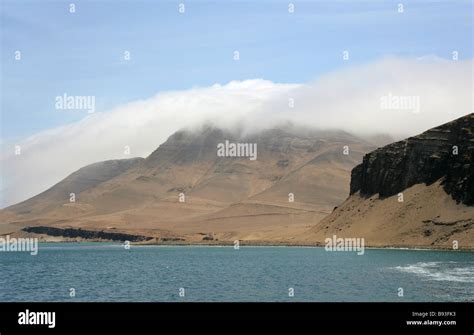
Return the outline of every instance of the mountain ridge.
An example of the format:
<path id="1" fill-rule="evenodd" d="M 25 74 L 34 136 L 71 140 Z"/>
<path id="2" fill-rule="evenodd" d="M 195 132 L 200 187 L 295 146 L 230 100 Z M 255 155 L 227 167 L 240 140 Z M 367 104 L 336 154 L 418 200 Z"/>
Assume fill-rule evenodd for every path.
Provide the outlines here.
<path id="1" fill-rule="evenodd" d="M 299 131 L 294 129 L 269 129 L 260 133 L 246 134 L 208 127 L 192 131 L 180 130 L 172 135 L 146 158 L 139 159 L 119 173 L 105 173 L 108 177 L 103 179 L 91 178 L 79 192 L 75 203 L 68 203 L 69 182 L 61 186 L 63 198 L 49 197 L 47 191 L 33 198 L 43 206 L 35 205 L 33 212 L 12 211 L 18 204 L 0 211 L 0 233 L 4 231 L 30 234 L 35 231 L 68 232 L 69 236 L 116 236 L 143 236 L 151 243 L 206 243 L 229 244 L 236 240 L 252 244 L 323 245 L 326 238 L 336 234 L 341 237 L 364 237 L 367 246 L 384 246 L 450 248 L 454 240 L 459 241 L 460 248 L 474 248 L 474 206 L 468 206 L 472 189 L 472 173 L 473 113 L 434 128 L 418 135 L 377 148 L 366 141 L 343 131 Z M 246 157 L 219 157 L 216 146 L 225 140 L 253 142 L 258 145 L 258 159 L 254 161 Z M 99 230 L 105 234 L 89 233 Z M 452 151 L 457 144 L 457 155 Z"/>
<path id="2" fill-rule="evenodd" d="M 179 235 L 191 240 L 211 231 L 222 238 L 245 239 L 258 239 L 265 237 L 282 240 L 293 234 L 292 230 L 303 231 L 309 223 L 320 219 L 344 198 L 349 186 L 350 169 L 362 160 L 362 155 L 375 147 L 362 139 L 343 131 L 302 130 L 298 128 L 272 129 L 250 134 L 235 133 L 207 126 L 197 130 L 180 130 L 172 135 L 146 158 L 138 161 L 130 168 L 92 187 L 76 192 L 76 203 L 70 203 L 67 195 L 74 190 L 67 187 L 61 199 L 43 199 L 33 212 L 27 213 L 11 212 L 17 209 L 16 205 L 0 212 L 7 223 L 19 226 L 52 226 L 57 228 L 108 229 L 112 228 L 125 232 L 147 234 L 158 237 L 162 234 Z M 257 144 L 258 158 L 254 161 L 244 157 L 218 157 L 217 144 L 226 140 L 237 142 L 249 142 Z M 350 155 L 343 154 L 344 146 L 350 147 Z M 294 194 L 295 201 L 289 201 L 289 193 Z M 182 193 L 184 202 L 179 201 Z"/>

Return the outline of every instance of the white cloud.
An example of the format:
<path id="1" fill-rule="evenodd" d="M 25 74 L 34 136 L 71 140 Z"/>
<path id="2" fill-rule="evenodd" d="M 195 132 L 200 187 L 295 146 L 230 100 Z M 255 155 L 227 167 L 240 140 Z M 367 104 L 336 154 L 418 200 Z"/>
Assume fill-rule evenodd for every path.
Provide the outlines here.
<path id="1" fill-rule="evenodd" d="M 472 112 L 472 60 L 454 62 L 429 57 L 412 60 L 395 58 L 389 58 L 357 67 L 351 67 L 325 75 L 310 83 L 300 84 L 279 84 L 260 79 L 231 82 L 227 84 L 181 91 L 162 92 L 149 99 L 134 102 L 107 112 L 91 114 L 79 122 L 45 131 L 30 137 L 21 142 L 22 152 L 20 156 L 13 156 L 13 144 L 4 144 L 2 160 L 3 184 L 1 199 L 3 206 L 21 201 L 46 189 L 80 167 L 101 160 L 148 155 L 171 134 L 180 128 L 196 126 L 204 122 L 212 122 L 218 126 L 229 127 L 239 123 L 251 130 L 268 127 L 288 119 L 295 123 L 325 128 L 338 128 L 357 133 L 386 133 L 397 137 L 415 134 L 460 116 Z M 389 94 L 400 96 L 418 96 L 421 110 L 417 114 L 407 110 L 381 110 L 380 98 Z M 131 156 L 123 155 L 125 145 L 131 147 Z M 288 98 L 294 98 L 294 108 L 288 108 Z"/>

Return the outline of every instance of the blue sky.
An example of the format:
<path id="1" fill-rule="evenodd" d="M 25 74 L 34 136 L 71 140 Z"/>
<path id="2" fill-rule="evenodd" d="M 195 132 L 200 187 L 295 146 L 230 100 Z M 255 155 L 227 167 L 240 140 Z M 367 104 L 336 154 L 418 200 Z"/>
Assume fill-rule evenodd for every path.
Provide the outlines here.
<path id="1" fill-rule="evenodd" d="M 288 1 L 182 1 L 187 6 L 184 15 L 178 12 L 179 1 L 75 1 L 76 13 L 69 13 L 69 1 L 19 1 L 3 0 L 1 10 L 2 120 L 3 142 L 18 140 L 39 131 L 79 120 L 85 116 L 83 111 L 59 111 L 54 108 L 55 96 L 64 94 L 96 96 L 97 111 L 102 112 L 130 101 L 147 98 L 161 91 L 185 89 L 244 79 L 261 78 L 282 83 L 304 83 L 341 67 L 368 62 L 390 55 L 417 57 L 428 55 L 450 58 L 453 50 L 458 50 L 460 59 L 472 59 L 472 1 L 292 1 L 295 5 L 295 13 L 288 13 Z M 350 60 L 345 63 L 342 59 L 342 50 L 350 51 Z M 399 2 L 404 2 L 404 14 L 399 14 L 396 8 Z M 14 60 L 15 50 L 23 52 L 21 61 Z M 240 51 L 240 61 L 233 61 L 234 50 Z M 131 61 L 123 60 L 124 51 L 130 51 Z"/>

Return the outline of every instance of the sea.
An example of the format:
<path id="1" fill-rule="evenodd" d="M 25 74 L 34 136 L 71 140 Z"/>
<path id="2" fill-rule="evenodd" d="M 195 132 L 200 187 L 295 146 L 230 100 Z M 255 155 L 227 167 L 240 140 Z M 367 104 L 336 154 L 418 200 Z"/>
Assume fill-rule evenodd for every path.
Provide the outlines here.
<path id="1" fill-rule="evenodd" d="M 455 302 L 474 301 L 474 252 L 388 249 L 366 249 L 363 255 L 346 251 L 327 251 L 323 248 L 299 247 L 241 246 L 237 250 L 232 246 L 127 246 L 111 243 L 40 243 L 37 256 L 24 252 L 0 252 L 0 302 L 7 302 L 175 302 L 186 301 L 209 302 L 356 302 Z"/>

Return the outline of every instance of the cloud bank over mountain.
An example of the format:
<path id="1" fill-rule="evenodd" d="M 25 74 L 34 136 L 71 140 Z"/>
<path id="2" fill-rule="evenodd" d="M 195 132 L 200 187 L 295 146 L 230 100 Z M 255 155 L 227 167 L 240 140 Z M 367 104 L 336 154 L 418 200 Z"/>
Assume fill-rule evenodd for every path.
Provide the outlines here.
<path id="1" fill-rule="evenodd" d="M 451 61 L 430 57 L 415 59 L 403 59 L 394 57 L 329 73 L 310 83 L 284 84 L 258 79 L 231 82 L 224 85 L 216 84 L 209 87 L 200 87 L 187 90 L 162 92 L 148 99 L 133 102 L 112 110 L 86 115 L 81 121 L 38 133 L 18 143 L 2 143 L 2 181 L 0 199 L 0 206 L 4 207 L 32 196 L 48 188 L 82 166 L 104 160 L 148 155 L 170 135 L 180 128 L 195 128 L 207 122 L 219 127 L 232 129 L 238 126 L 246 132 L 252 132 L 271 127 L 287 121 L 317 128 L 338 128 L 357 134 L 388 134 L 397 138 L 414 135 L 432 127 L 472 112 L 472 61 Z M 15 144 L 21 146 L 21 155 L 14 155 Z"/>

